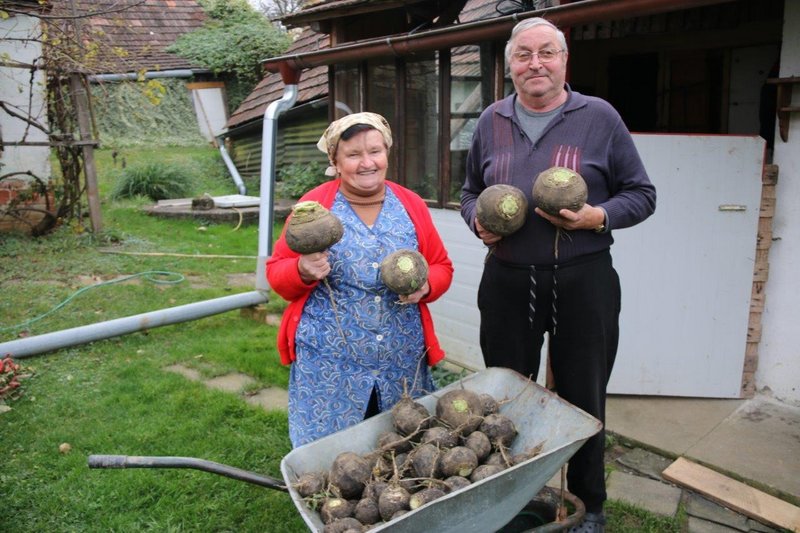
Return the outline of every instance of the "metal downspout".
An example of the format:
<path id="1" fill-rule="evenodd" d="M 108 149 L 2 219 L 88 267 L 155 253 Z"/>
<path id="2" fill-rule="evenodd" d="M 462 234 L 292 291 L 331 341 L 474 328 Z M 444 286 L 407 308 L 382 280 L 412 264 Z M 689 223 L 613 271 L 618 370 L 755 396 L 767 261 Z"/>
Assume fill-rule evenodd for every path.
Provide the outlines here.
<path id="1" fill-rule="evenodd" d="M 258 244 L 258 254 L 256 274 L 256 290 L 268 290 L 269 286 L 266 279 L 266 261 L 271 253 L 274 206 L 275 160 L 275 154 L 277 142 L 278 117 L 293 106 L 297 98 L 300 72 L 287 67 L 280 70 L 285 86 L 282 98 L 269 104 L 265 112 L 263 121 L 262 152 L 260 174 L 260 198 Z"/>
<path id="2" fill-rule="evenodd" d="M 130 333 L 202 318 L 240 308 L 261 304 L 269 301 L 265 292 L 253 291 L 205 301 L 193 303 L 108 321 L 6 342 L 0 344 L 0 354 L 9 354 L 15 358 L 22 358 L 63 348 L 110 338 Z"/>
<path id="3" fill-rule="evenodd" d="M 241 195 L 246 195 L 246 187 L 236 167 L 225 146 L 224 138 L 220 135 L 217 139 L 217 143 L 223 160 L 238 190 Z"/>

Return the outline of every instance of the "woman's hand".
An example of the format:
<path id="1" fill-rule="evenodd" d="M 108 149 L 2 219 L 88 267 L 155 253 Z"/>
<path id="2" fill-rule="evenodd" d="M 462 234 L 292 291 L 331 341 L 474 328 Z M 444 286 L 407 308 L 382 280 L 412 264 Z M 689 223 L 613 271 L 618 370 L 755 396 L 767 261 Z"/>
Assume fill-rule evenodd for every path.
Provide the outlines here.
<path id="1" fill-rule="evenodd" d="M 297 267 L 301 278 L 307 285 L 323 279 L 330 273 L 331 267 L 328 261 L 328 251 L 324 251 L 299 256 Z"/>
<path id="2" fill-rule="evenodd" d="M 408 295 L 399 295 L 399 300 L 401 304 L 414 304 L 419 303 L 419 301 L 429 294 L 430 290 L 430 284 L 426 281 L 422 288 L 415 292 Z"/>
<path id="3" fill-rule="evenodd" d="M 497 235 L 487 230 L 480 224 L 476 217 L 475 221 L 475 225 L 479 238 L 488 246 L 494 244 L 503 238 L 501 236 Z"/>

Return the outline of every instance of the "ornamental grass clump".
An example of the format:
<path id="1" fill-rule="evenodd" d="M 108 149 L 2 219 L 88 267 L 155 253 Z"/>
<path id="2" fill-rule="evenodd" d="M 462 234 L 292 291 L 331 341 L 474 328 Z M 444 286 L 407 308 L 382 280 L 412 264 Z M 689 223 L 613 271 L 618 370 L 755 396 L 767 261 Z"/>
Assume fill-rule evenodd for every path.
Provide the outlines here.
<path id="1" fill-rule="evenodd" d="M 158 161 L 152 161 L 125 168 L 115 183 L 110 197 L 115 200 L 144 196 L 154 201 L 169 199 L 182 198 L 189 196 L 192 190 L 194 180 L 187 168 L 174 164 L 170 164 Z"/>

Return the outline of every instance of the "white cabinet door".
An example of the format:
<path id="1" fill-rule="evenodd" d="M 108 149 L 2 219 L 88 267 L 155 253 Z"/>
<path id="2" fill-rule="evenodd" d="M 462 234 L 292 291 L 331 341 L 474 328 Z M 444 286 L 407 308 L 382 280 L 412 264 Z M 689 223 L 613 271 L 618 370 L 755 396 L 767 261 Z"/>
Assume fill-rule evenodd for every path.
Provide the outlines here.
<path id="1" fill-rule="evenodd" d="M 609 386 L 610 393 L 710 397 L 739 397 L 748 326 L 759 211 L 764 142 L 760 137 L 636 134 L 634 140 L 658 193 L 656 214 L 640 225 L 615 232 L 612 253 L 622 284 L 621 338 L 617 360 Z"/>

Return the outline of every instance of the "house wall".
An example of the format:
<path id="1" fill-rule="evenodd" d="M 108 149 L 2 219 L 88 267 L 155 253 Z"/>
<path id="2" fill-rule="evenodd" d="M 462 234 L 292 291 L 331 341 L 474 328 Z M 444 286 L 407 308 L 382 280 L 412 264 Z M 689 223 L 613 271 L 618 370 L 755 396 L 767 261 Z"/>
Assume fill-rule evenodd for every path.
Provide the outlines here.
<path id="1" fill-rule="evenodd" d="M 12 106 L 21 114 L 29 114 L 37 121 L 47 127 L 47 117 L 44 73 L 40 70 L 35 71 L 32 79 L 28 69 L 0 67 L 0 99 Z M 30 64 L 42 56 L 41 44 L 29 39 L 39 33 L 37 18 L 21 15 L 0 20 L 0 56 L 22 63 Z M 45 146 L 4 146 L 0 152 L 0 175 L 21 171 L 29 171 L 45 181 L 49 181 L 51 171 L 49 159 L 49 148 Z M 0 131 L 4 142 L 45 142 L 49 139 L 44 132 L 0 110 Z M 31 178 L 23 176 L 19 177 L 24 180 Z"/>
<path id="2" fill-rule="evenodd" d="M 769 276 L 766 287 L 765 307 L 762 322 L 762 333 L 756 377 L 756 387 L 763 392 L 770 392 L 780 400 L 800 405 L 800 328 L 796 327 L 799 314 L 800 280 L 797 273 L 800 262 L 800 206 L 797 200 L 800 196 L 800 112 L 792 112 L 790 118 L 788 142 L 784 142 L 776 132 L 773 161 L 780 169 L 776 188 L 777 198 L 773 223 L 773 240 L 769 258 Z M 780 63 L 780 77 L 800 77 L 800 3 L 795 0 L 785 0 L 783 40 Z M 795 84 L 792 105 L 800 106 L 800 86 Z"/>

